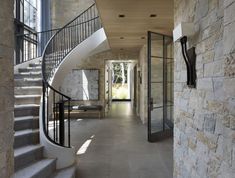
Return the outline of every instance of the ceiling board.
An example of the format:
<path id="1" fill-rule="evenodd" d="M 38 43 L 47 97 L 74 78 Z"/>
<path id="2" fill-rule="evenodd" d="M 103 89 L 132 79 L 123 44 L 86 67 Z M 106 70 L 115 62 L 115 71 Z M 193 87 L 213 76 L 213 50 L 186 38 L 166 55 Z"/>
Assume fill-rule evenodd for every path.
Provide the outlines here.
<path id="1" fill-rule="evenodd" d="M 134 49 L 138 50 L 142 45 L 146 44 L 146 39 L 141 39 L 141 37 L 146 37 L 148 30 L 164 34 L 171 35 L 173 28 L 173 0 L 95 0 L 100 14 L 101 20 L 107 34 L 110 46 L 113 49 Z M 118 15 L 120 14 L 124 14 L 126 18 L 119 18 Z M 158 17 L 150 18 L 150 14 L 156 14 Z M 124 39 L 120 39 L 120 37 L 124 37 Z"/>

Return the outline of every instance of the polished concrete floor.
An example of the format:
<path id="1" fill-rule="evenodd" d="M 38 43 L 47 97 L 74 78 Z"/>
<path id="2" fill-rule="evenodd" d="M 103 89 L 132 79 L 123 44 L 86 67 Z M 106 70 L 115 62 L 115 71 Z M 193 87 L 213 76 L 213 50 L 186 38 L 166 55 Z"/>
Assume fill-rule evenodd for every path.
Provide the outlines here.
<path id="1" fill-rule="evenodd" d="M 172 139 L 167 139 L 157 143 L 151 143 L 147 142 L 146 126 L 142 124 L 132 111 L 130 103 L 120 102 L 118 103 L 114 103 L 108 116 L 100 120 L 98 119 L 81 119 L 77 118 L 72 121 L 71 136 L 72 134 L 72 143 L 75 147 L 77 151 L 77 177 L 80 178 L 171 178 L 173 170 L 173 143 Z"/>

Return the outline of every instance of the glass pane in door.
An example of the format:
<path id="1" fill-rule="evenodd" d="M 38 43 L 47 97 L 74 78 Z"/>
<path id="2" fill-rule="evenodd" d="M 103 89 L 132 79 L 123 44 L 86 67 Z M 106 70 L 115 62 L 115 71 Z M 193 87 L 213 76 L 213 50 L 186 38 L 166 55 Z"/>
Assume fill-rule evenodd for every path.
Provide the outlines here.
<path id="1" fill-rule="evenodd" d="M 155 33 L 151 32 L 148 32 L 148 139 L 150 142 L 159 140 L 169 133 L 172 133 L 173 119 L 173 69 L 174 65 L 173 54 L 172 55 L 173 50 L 172 39 L 160 34 Z M 167 131 L 170 130 L 170 132 Z"/>

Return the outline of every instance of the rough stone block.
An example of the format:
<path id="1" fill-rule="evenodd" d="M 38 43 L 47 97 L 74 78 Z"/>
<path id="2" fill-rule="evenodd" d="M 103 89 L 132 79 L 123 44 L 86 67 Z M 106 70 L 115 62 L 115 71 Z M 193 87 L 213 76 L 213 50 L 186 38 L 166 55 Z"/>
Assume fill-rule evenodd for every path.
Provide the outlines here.
<path id="1" fill-rule="evenodd" d="M 210 15 L 208 15 L 201 20 L 200 23 L 200 29 L 203 30 L 207 28 L 207 27 L 211 25 L 217 21 L 217 16 L 216 15 L 217 11 L 215 9 L 213 10 L 208 14 Z"/>
<path id="2" fill-rule="evenodd" d="M 204 126 L 204 130 L 208 132 L 214 133 L 215 130 L 216 120 L 214 117 L 214 114 L 205 114 L 204 119 L 205 121 Z"/>
<path id="3" fill-rule="evenodd" d="M 209 8 L 209 4 L 208 0 L 199 0 L 196 7 L 195 17 L 195 21 L 198 21 L 207 15 Z"/>
<path id="4" fill-rule="evenodd" d="M 229 115 L 228 118 L 230 120 L 229 124 L 230 122 L 230 128 L 234 130 L 235 130 L 235 116 L 233 115 Z"/>
<path id="5" fill-rule="evenodd" d="M 225 8 L 229 6 L 233 3 L 234 3 L 234 0 L 223 0 L 224 2 L 224 6 Z"/>
<path id="6" fill-rule="evenodd" d="M 230 54 L 226 56 L 225 63 L 225 76 L 232 77 L 234 77 L 235 75 L 235 53 L 231 54 Z"/>
<path id="7" fill-rule="evenodd" d="M 224 91 L 226 95 L 226 99 L 233 98 L 235 98 L 235 91 L 234 93 L 235 89 L 235 78 L 226 78 L 224 81 Z"/>
<path id="8" fill-rule="evenodd" d="M 224 54 L 224 53 L 223 49 L 224 51 L 223 47 L 223 40 L 216 42 L 214 52 L 215 50 L 215 53 L 214 60 L 218 60 L 222 58 Z"/>
<path id="9" fill-rule="evenodd" d="M 231 23 L 235 21 L 235 18 L 234 14 L 235 10 L 235 3 L 233 3 L 227 7 L 226 8 L 224 11 L 224 23 L 225 25 Z"/>
<path id="10" fill-rule="evenodd" d="M 224 43 L 224 54 L 227 55 L 231 53 L 235 53 L 235 38 L 231 37 L 231 36 L 234 32 L 235 27 L 235 23 L 231 23 L 227 25 L 224 28 L 223 45 Z"/>
<path id="11" fill-rule="evenodd" d="M 201 90 L 212 91 L 213 91 L 213 82 L 211 78 L 201 78 L 203 79 L 198 79 L 197 84 L 197 89 Z"/>

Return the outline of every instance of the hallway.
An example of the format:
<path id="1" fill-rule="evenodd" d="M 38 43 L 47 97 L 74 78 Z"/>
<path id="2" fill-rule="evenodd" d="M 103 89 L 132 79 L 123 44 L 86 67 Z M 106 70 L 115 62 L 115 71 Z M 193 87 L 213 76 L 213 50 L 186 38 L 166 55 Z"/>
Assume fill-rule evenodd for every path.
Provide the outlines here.
<path id="1" fill-rule="evenodd" d="M 112 104 L 112 107 L 108 117 L 101 119 L 74 119 L 71 124 L 71 139 L 72 145 L 74 145 L 77 151 L 77 177 L 84 178 L 171 178 L 173 170 L 173 143 L 172 139 L 165 140 L 157 143 L 151 143 L 147 142 L 147 129 L 135 115 L 132 111 L 130 103 L 121 102 Z"/>

